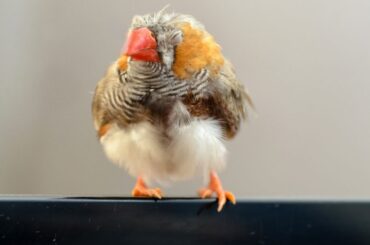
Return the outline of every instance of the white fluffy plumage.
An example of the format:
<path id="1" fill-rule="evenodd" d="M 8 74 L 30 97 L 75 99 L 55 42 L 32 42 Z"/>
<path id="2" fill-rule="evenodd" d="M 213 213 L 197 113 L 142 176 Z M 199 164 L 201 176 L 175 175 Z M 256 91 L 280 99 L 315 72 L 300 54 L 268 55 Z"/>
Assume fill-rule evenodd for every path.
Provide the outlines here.
<path id="1" fill-rule="evenodd" d="M 193 119 L 189 124 L 180 126 L 173 126 L 168 132 L 170 140 L 165 139 L 153 125 L 147 122 L 142 122 L 131 126 L 125 129 L 120 128 L 116 125 L 112 126 L 108 132 L 100 139 L 106 154 L 110 160 L 122 167 L 126 168 L 130 175 L 135 176 L 142 176 L 146 182 L 150 182 L 154 181 L 160 184 L 165 185 L 171 182 L 181 180 L 186 180 L 193 176 L 198 172 L 207 175 L 210 170 L 220 171 L 225 165 L 226 148 L 223 143 L 221 127 L 217 121 L 210 119 Z"/>

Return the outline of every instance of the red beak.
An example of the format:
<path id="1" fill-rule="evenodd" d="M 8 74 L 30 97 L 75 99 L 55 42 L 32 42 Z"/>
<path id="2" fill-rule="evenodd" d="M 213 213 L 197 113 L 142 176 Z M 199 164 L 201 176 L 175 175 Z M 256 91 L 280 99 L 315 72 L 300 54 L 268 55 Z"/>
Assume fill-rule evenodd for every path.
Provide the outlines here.
<path id="1" fill-rule="evenodd" d="M 157 45 L 156 39 L 152 36 L 152 32 L 147 28 L 143 27 L 143 28 L 136 29 L 129 32 L 127 40 L 124 47 L 124 52 L 123 50 L 124 55 L 131 56 L 132 59 L 137 60 L 144 61 L 157 62 L 160 60 L 158 54 L 159 53 L 156 51 Z"/>

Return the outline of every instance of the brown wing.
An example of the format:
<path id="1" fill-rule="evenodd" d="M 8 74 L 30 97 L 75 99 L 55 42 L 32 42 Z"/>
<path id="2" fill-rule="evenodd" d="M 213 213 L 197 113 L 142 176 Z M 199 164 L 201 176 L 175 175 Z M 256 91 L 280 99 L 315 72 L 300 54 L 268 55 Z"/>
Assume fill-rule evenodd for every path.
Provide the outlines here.
<path id="1" fill-rule="evenodd" d="M 95 89 L 95 90 L 92 103 L 92 113 L 94 124 L 95 129 L 98 131 L 98 135 L 101 136 L 101 135 L 100 131 L 102 127 L 110 122 L 112 118 L 111 117 L 108 110 L 107 105 L 105 98 L 105 93 L 111 82 L 110 81 L 114 80 L 115 69 L 115 65 L 111 65 L 106 74 L 98 83 Z"/>
<path id="2" fill-rule="evenodd" d="M 209 77 L 209 85 L 205 88 L 205 92 L 197 95 L 196 97 L 191 94 L 185 97 L 183 101 L 191 115 L 198 117 L 207 117 L 214 118 L 220 121 L 223 128 L 225 137 L 229 139 L 233 138 L 239 130 L 241 120 L 247 118 L 247 107 L 253 108 L 253 103 L 248 93 L 241 82 L 236 78 L 235 73 L 230 62 L 225 59 L 225 63 L 217 76 Z"/>

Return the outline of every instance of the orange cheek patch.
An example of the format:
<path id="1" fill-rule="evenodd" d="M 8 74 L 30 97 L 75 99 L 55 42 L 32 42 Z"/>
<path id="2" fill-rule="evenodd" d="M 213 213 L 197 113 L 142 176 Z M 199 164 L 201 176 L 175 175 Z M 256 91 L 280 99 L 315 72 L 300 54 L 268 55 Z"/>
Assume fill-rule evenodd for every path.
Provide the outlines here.
<path id="1" fill-rule="evenodd" d="M 98 137 L 100 138 L 106 134 L 110 128 L 111 126 L 110 124 L 106 124 L 102 126 L 101 126 L 98 132 Z"/>
<path id="2" fill-rule="evenodd" d="M 118 59 L 118 66 L 121 71 L 123 71 L 127 69 L 128 57 L 129 56 L 123 55 Z"/>
<path id="3" fill-rule="evenodd" d="M 217 74 L 224 63 L 224 59 L 219 45 L 215 41 L 211 35 L 205 32 L 192 27 L 190 24 L 186 24 L 181 27 L 183 34 L 183 42 L 178 45 L 176 49 L 176 55 L 175 62 L 173 66 L 173 71 L 179 78 L 184 79 L 189 78 L 196 72 L 202 69 L 202 68 L 206 68 L 210 70 L 212 74 Z"/>

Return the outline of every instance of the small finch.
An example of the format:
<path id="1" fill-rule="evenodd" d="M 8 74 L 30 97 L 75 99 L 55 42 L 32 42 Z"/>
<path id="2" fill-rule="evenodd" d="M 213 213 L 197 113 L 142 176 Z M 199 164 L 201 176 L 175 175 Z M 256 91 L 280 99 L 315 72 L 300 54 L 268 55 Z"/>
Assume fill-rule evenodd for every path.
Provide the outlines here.
<path id="1" fill-rule="evenodd" d="M 98 82 L 93 100 L 92 109 L 95 127 L 100 141 L 108 158 L 116 164 L 126 169 L 129 174 L 138 179 L 132 191 L 133 197 L 142 197 L 163 198 L 160 188 L 149 188 L 149 184 L 154 182 L 161 184 L 187 179 L 199 173 L 209 177 L 209 184 L 198 192 L 203 199 L 215 194 L 218 199 L 218 211 L 221 211 L 227 200 L 235 204 L 235 196 L 230 192 L 225 190 L 217 174 L 226 165 L 224 141 L 233 138 L 239 130 L 240 122 L 247 117 L 247 109 L 253 107 L 250 97 L 242 84 L 237 78 L 230 62 L 224 58 L 220 47 L 200 22 L 191 16 L 161 10 L 157 13 L 134 17 L 121 55 L 109 68 L 104 78 Z"/>

